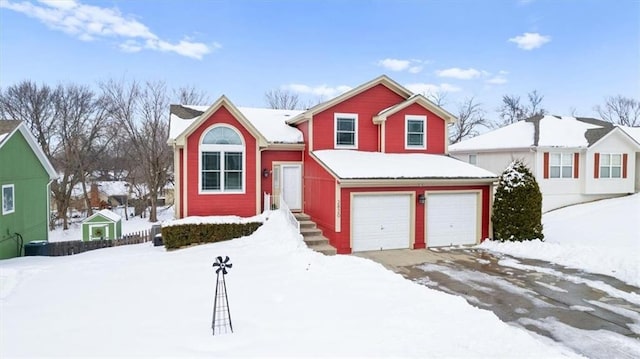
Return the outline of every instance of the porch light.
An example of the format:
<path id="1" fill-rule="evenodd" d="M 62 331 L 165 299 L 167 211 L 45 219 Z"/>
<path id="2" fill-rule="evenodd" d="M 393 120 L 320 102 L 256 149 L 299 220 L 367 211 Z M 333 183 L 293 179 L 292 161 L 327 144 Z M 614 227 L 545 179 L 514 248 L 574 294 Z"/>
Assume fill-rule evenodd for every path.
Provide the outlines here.
<path id="1" fill-rule="evenodd" d="M 267 178 L 269 175 L 269 170 L 265 168 L 262 173 L 263 177 Z"/>
<path id="2" fill-rule="evenodd" d="M 418 201 L 420 204 L 424 204 L 426 199 L 424 194 L 420 194 L 418 197 Z"/>

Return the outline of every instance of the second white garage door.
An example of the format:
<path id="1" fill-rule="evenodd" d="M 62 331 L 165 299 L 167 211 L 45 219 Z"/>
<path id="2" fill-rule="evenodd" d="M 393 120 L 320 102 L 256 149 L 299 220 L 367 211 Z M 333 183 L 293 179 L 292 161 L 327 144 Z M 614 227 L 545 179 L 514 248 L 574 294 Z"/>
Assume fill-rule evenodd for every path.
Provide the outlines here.
<path id="1" fill-rule="evenodd" d="M 354 195 L 352 201 L 352 251 L 362 251 L 392 249 L 409 248 L 411 239 L 411 205 L 413 197 L 409 194 L 394 194 L 392 195 Z"/>
<path id="2" fill-rule="evenodd" d="M 426 243 L 427 247 L 476 244 L 478 240 L 478 230 L 477 226 L 478 222 L 478 193 L 445 193 L 439 194 L 429 193 L 426 197 L 427 214 Z"/>

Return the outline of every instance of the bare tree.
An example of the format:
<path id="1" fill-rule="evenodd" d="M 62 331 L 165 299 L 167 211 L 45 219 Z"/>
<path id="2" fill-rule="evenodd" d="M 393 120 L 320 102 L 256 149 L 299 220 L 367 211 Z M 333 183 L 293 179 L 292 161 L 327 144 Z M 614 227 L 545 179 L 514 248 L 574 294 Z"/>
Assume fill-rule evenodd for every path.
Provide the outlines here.
<path id="1" fill-rule="evenodd" d="M 456 143 L 466 138 L 476 136 L 478 133 L 478 127 L 483 126 L 488 126 L 488 121 L 485 116 L 486 114 L 480 103 L 475 102 L 475 98 L 471 97 L 463 101 L 458 108 L 458 121 L 450 126 L 451 131 L 449 139 L 450 139 L 450 143 Z"/>
<path id="2" fill-rule="evenodd" d="M 49 159 L 51 160 L 52 154 L 56 152 L 56 146 L 59 140 L 56 133 L 56 125 L 53 102 L 52 98 L 54 90 L 46 85 L 39 86 L 34 82 L 26 80 L 15 85 L 11 86 L 0 92 L 0 118 L 7 119 L 20 120 L 26 122 L 31 132 L 36 138 L 40 146 Z"/>
<path id="3" fill-rule="evenodd" d="M 167 183 L 167 176 L 172 164 L 172 153 L 166 142 L 168 135 L 168 120 L 167 111 L 169 104 L 165 82 L 146 82 L 143 86 L 135 81 L 128 83 L 111 80 L 100 85 L 107 100 L 109 114 L 119 123 L 131 147 L 131 157 L 136 163 L 129 172 L 129 179 L 134 184 L 145 184 L 151 206 L 149 219 L 152 223 L 157 221 L 157 200 L 158 194 Z"/>
<path id="4" fill-rule="evenodd" d="M 269 107 L 273 109 L 282 109 L 293 110 L 299 108 L 299 95 L 291 91 L 278 89 L 270 90 L 265 93 L 265 99 Z"/>
<path id="5" fill-rule="evenodd" d="M 536 89 L 526 94 L 530 104 L 526 105 L 521 102 L 520 96 L 512 95 L 503 95 L 502 100 L 502 104 L 498 109 L 500 120 L 491 124 L 491 127 L 497 128 L 506 126 L 527 118 L 540 115 L 544 115 L 548 112 L 542 107 L 542 103 L 544 96 L 538 93 Z"/>
<path id="6" fill-rule="evenodd" d="M 640 101 L 632 98 L 625 97 L 621 95 L 617 95 L 606 98 L 604 106 L 597 105 L 594 109 L 598 112 L 602 119 L 612 123 L 627 126 L 636 127 L 640 126 Z"/>
<path id="7" fill-rule="evenodd" d="M 174 98 L 178 101 L 179 104 L 190 105 L 207 105 L 210 103 L 210 99 L 207 93 L 203 91 L 197 89 L 192 85 L 190 86 L 185 86 L 181 87 L 177 90 L 173 91 Z"/>
<path id="8" fill-rule="evenodd" d="M 447 102 L 447 97 L 448 93 L 440 90 L 436 90 L 438 91 L 428 91 L 430 92 L 424 94 L 426 98 L 438 106 L 441 107 L 445 106 Z"/>
<path id="9" fill-rule="evenodd" d="M 68 229 L 68 220 L 66 214 L 70 206 L 73 187 L 78 184 L 82 186 L 87 210 L 89 215 L 93 214 L 86 184 L 88 178 L 98 166 L 107 149 L 112 138 L 108 129 L 108 121 L 102 101 L 89 87 L 70 84 L 65 86 L 59 85 L 54 92 L 53 103 L 58 124 L 60 143 L 60 150 L 53 157 L 53 162 L 63 175 L 51 184 L 52 195 L 63 220 L 63 229 Z"/>

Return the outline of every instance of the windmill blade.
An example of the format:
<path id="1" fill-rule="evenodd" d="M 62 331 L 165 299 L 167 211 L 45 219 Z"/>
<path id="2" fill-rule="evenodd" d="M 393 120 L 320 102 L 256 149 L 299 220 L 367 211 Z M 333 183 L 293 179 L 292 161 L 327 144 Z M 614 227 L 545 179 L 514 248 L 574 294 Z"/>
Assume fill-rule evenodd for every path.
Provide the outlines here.
<path id="1" fill-rule="evenodd" d="M 232 268 L 233 264 L 231 263 L 229 263 L 225 265 L 227 268 Z"/>
<path id="2" fill-rule="evenodd" d="M 226 255 L 224 262 L 223 263 L 227 264 L 229 262 L 230 258 L 227 256 Z"/>
<path id="3" fill-rule="evenodd" d="M 213 263 L 213 267 L 219 267 L 222 265 L 216 261 L 216 262 Z"/>
<path id="4" fill-rule="evenodd" d="M 216 259 L 217 262 L 219 263 L 223 263 L 222 257 L 220 256 L 219 255 Z"/>
<path id="5" fill-rule="evenodd" d="M 225 274 L 226 276 L 227 272 L 226 267 L 222 267 L 224 268 L 221 268 L 224 276 Z"/>
<path id="6" fill-rule="evenodd" d="M 220 267 L 216 270 L 216 274 L 219 274 L 220 271 L 223 271 L 223 275 L 224 273 L 225 275 L 224 271 L 225 272 L 224 268 Z"/>

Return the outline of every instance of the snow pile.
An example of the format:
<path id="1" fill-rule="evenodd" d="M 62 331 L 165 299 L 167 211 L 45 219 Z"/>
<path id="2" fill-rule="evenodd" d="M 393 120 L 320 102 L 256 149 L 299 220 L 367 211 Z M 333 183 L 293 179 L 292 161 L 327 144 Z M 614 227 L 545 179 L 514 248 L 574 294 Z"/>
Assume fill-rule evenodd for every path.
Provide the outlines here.
<path id="1" fill-rule="evenodd" d="M 612 276 L 635 286 L 640 286 L 640 193 L 629 196 L 567 207 L 543 214 L 543 230 L 546 242 L 532 241 L 520 243 L 501 243 L 493 241 L 484 241 L 479 247 L 520 257 L 540 259 L 591 272 Z"/>
<path id="2" fill-rule="evenodd" d="M 322 357 L 348 356 L 367 357 L 544 357 L 573 356 L 568 350 L 521 329 L 503 323 L 490 312 L 472 307 L 462 299 L 415 284 L 371 261 L 351 256 L 324 256 L 308 249 L 280 212 L 271 212 L 267 221 L 251 236 L 224 242 L 167 252 L 162 248 L 144 244 L 109 248 L 66 257 L 26 257 L 0 261 L 0 273 L 3 285 L 0 292 L 0 357 L 25 356 L 88 356 L 210 357 Z M 226 280 L 234 334 L 211 336 L 211 323 L 215 278 L 212 263 L 217 255 L 230 257 L 233 265 Z"/>

